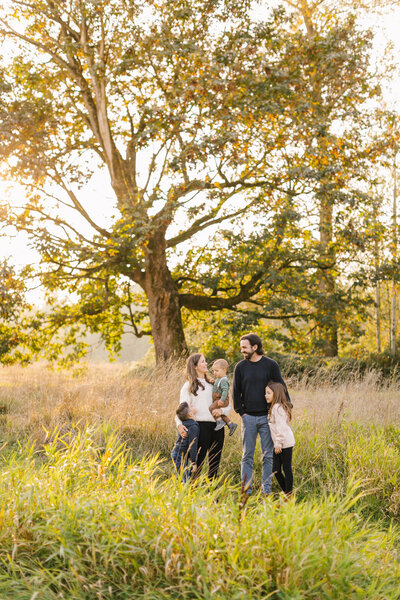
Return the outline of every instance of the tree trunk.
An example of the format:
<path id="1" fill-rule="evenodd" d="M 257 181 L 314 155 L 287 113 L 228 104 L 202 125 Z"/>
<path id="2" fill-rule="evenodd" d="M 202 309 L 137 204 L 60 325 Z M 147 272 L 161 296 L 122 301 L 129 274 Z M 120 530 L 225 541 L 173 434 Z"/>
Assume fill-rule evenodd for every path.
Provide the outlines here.
<path id="1" fill-rule="evenodd" d="M 391 293 L 391 289 L 390 284 L 391 283 L 387 282 L 386 287 L 386 299 L 387 311 L 388 333 L 388 347 L 390 351 L 391 343 L 391 336 L 392 326 L 391 322 L 392 316 Z"/>
<path id="2" fill-rule="evenodd" d="M 156 357 L 157 365 L 172 358 L 179 358 L 187 354 L 187 348 L 183 328 L 179 302 L 179 296 L 167 264 L 165 238 L 159 234 L 155 234 L 149 241 L 145 251 L 146 267 L 143 284 L 148 300 L 150 322 Z"/>
<path id="3" fill-rule="evenodd" d="M 330 357 L 338 355 L 338 336 L 337 311 L 335 303 L 335 286 L 334 267 L 336 258 L 334 250 L 332 249 L 333 233 L 333 213 L 332 204 L 329 198 L 320 198 L 320 221 L 319 225 L 320 239 L 320 255 L 321 265 L 320 272 L 319 290 L 321 295 L 319 325 L 318 329 L 319 333 L 319 347 L 324 356 Z"/>
<path id="4" fill-rule="evenodd" d="M 380 312 L 380 288 L 379 281 L 376 282 L 375 293 L 376 315 L 376 340 L 377 352 L 381 354 L 381 335 Z"/>
<path id="5" fill-rule="evenodd" d="M 373 207 L 373 213 L 374 237 L 375 235 L 374 244 L 374 264 L 376 281 L 375 288 L 375 306 L 376 328 L 376 342 L 377 352 L 381 353 L 382 348 L 381 335 L 381 301 L 380 278 L 380 245 L 378 236 L 379 216 L 378 212 L 379 208 L 378 202 L 374 202 Z"/>
<path id="6" fill-rule="evenodd" d="M 392 287 L 391 310 L 391 322 L 390 339 L 390 343 L 391 355 L 394 357 L 396 353 L 396 291 L 395 282 L 393 281 Z"/>
<path id="7" fill-rule="evenodd" d="M 335 303 L 335 295 L 336 287 L 333 267 L 327 267 L 323 265 L 319 272 L 319 289 L 324 299 L 320 303 L 320 308 L 318 318 L 318 346 L 323 355 L 329 357 L 338 355 L 338 332 L 337 311 Z M 320 201 L 319 211 L 320 247 L 320 260 L 327 265 L 334 265 L 336 257 L 331 247 L 333 236 L 333 215 L 332 204 L 323 191 L 323 181 L 318 194 Z M 296 8 L 303 19 L 308 37 L 313 37 L 316 32 L 313 22 L 313 14 L 318 5 L 307 0 L 286 0 L 289 5 Z M 314 109 L 318 122 L 318 107 L 324 103 L 320 101 L 321 95 L 320 82 L 316 74 L 313 85 L 316 100 L 314 105 Z M 318 132 L 317 143 L 323 149 L 324 140 Z"/>
<path id="8" fill-rule="evenodd" d="M 396 153 L 394 157 L 393 174 L 393 210 L 392 214 L 393 228 L 393 250 L 392 255 L 393 261 L 393 265 L 395 265 L 397 260 L 397 182 L 396 159 Z M 397 276 L 394 273 L 392 282 L 391 317 L 390 343 L 391 351 L 391 355 L 395 357 L 396 351 L 396 282 Z"/>

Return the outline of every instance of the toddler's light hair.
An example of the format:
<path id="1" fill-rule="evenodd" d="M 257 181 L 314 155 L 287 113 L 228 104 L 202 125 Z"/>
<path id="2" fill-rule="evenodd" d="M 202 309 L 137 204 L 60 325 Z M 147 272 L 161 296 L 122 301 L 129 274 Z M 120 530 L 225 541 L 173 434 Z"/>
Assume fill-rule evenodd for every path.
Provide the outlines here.
<path id="1" fill-rule="evenodd" d="M 215 367 L 220 368 L 226 371 L 228 370 L 229 366 L 228 362 L 224 359 L 221 358 L 214 361 L 213 365 L 213 369 Z"/>

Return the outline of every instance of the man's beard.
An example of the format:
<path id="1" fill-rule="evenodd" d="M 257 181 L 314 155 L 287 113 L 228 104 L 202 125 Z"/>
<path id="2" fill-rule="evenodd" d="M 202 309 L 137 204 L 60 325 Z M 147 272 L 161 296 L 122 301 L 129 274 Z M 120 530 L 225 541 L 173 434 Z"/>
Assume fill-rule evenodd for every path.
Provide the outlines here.
<path id="1" fill-rule="evenodd" d="M 256 352 L 254 351 L 250 351 L 252 352 L 247 352 L 245 356 L 245 359 L 250 360 L 254 354 Z"/>

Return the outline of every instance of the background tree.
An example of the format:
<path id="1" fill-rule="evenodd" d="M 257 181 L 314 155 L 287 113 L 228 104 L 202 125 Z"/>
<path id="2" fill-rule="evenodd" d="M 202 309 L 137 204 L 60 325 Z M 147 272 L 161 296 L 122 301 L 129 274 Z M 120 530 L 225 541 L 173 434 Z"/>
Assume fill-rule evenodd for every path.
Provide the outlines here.
<path id="1" fill-rule="evenodd" d="M 251 307 L 247 306 L 243 324 L 248 326 L 250 315 L 258 328 L 263 320 L 273 316 L 272 305 L 283 307 L 291 302 L 292 306 L 283 327 L 284 335 L 269 325 L 269 332 L 287 349 L 321 353 L 329 357 L 338 353 L 339 331 L 343 341 L 360 333 L 368 302 L 364 287 L 357 272 L 360 261 L 365 260 L 366 241 L 369 225 L 364 215 L 370 212 L 371 199 L 367 192 L 375 175 L 374 165 L 392 144 L 380 111 L 376 111 L 372 102 L 380 98 L 379 84 L 368 71 L 368 52 L 371 42 L 371 33 L 358 30 L 353 16 L 336 18 L 324 15 L 324 27 L 321 14 L 319 28 L 312 28 L 309 22 L 307 32 L 291 29 L 286 48 L 288 58 L 283 76 L 293 83 L 298 100 L 292 108 L 293 134 L 286 150 L 288 176 L 295 182 L 295 189 L 302 191 L 291 196 L 291 208 L 298 216 L 297 230 L 291 234 L 303 258 L 301 262 L 292 261 L 287 269 L 279 268 L 279 276 L 267 279 L 258 296 L 253 297 Z M 236 316 L 223 314 L 221 320 L 236 323 L 241 320 Z M 293 278 L 294 268 L 299 271 Z"/>
<path id="2" fill-rule="evenodd" d="M 5 364 L 9 364 L 16 361 L 23 362 L 29 359 L 30 353 L 26 353 L 24 350 L 28 343 L 27 335 L 24 329 L 24 312 L 28 311 L 31 307 L 27 304 L 25 296 L 26 288 L 23 280 L 23 276 L 17 274 L 14 268 L 7 260 L 3 260 L 0 264 L 0 363 Z"/>
<path id="3" fill-rule="evenodd" d="M 308 136 L 307 160 L 314 175 L 312 198 L 318 212 L 320 263 L 316 273 L 319 289 L 318 310 L 313 338 L 322 353 L 327 356 L 338 355 L 338 317 L 347 301 L 346 295 L 338 287 L 343 258 L 343 254 L 348 252 L 351 241 L 347 234 L 344 247 L 342 233 L 350 221 L 351 213 L 346 206 L 357 196 L 363 187 L 360 183 L 368 177 L 368 172 L 376 157 L 374 150 L 365 143 L 365 139 L 371 139 L 370 131 L 373 127 L 373 120 L 369 115 L 367 128 L 365 120 L 365 111 L 357 105 L 360 101 L 359 92 L 368 80 L 366 69 L 359 62 L 361 37 L 343 35 L 340 44 L 335 45 L 338 51 L 324 67 L 335 74 L 335 81 L 330 80 L 327 86 L 315 63 L 314 52 L 309 52 L 306 61 L 309 68 L 314 68 L 314 75 L 309 92 L 309 108 L 303 118 L 307 123 L 304 129 Z M 320 37 L 329 36 L 333 23 L 341 22 L 351 28 L 357 26 L 356 12 L 366 9 L 361 3 L 350 6 L 344 2 L 334 4 L 326 0 L 313 1 L 305 0 L 285 0 L 287 5 L 302 19 L 310 45 L 316 48 Z M 347 56 L 346 69 L 340 56 L 341 52 Z M 344 135 L 340 130 L 339 122 L 346 128 Z M 371 97 L 377 93 L 370 87 Z"/>

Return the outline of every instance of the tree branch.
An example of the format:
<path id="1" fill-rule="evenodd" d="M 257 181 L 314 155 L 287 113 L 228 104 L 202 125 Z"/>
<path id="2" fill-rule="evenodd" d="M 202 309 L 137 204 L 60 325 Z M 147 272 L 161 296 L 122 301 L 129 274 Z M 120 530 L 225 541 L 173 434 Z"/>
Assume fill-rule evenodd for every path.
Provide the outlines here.
<path id="1" fill-rule="evenodd" d="M 212 218 L 214 214 L 218 213 L 222 205 L 219 205 L 209 214 L 195 221 L 189 229 L 166 241 L 167 247 L 174 247 L 190 238 L 196 233 L 205 229 L 208 227 L 236 217 L 247 211 L 254 202 L 252 202 L 235 212 L 216 218 Z M 233 192 L 224 202 L 234 195 L 237 192 Z"/>
<path id="2" fill-rule="evenodd" d="M 71 199 L 75 208 L 96 231 L 108 239 L 111 238 L 111 234 L 106 230 L 95 223 L 87 212 L 83 207 L 76 196 L 74 192 L 67 186 L 62 177 L 56 170 L 56 176 L 55 180 Z"/>

